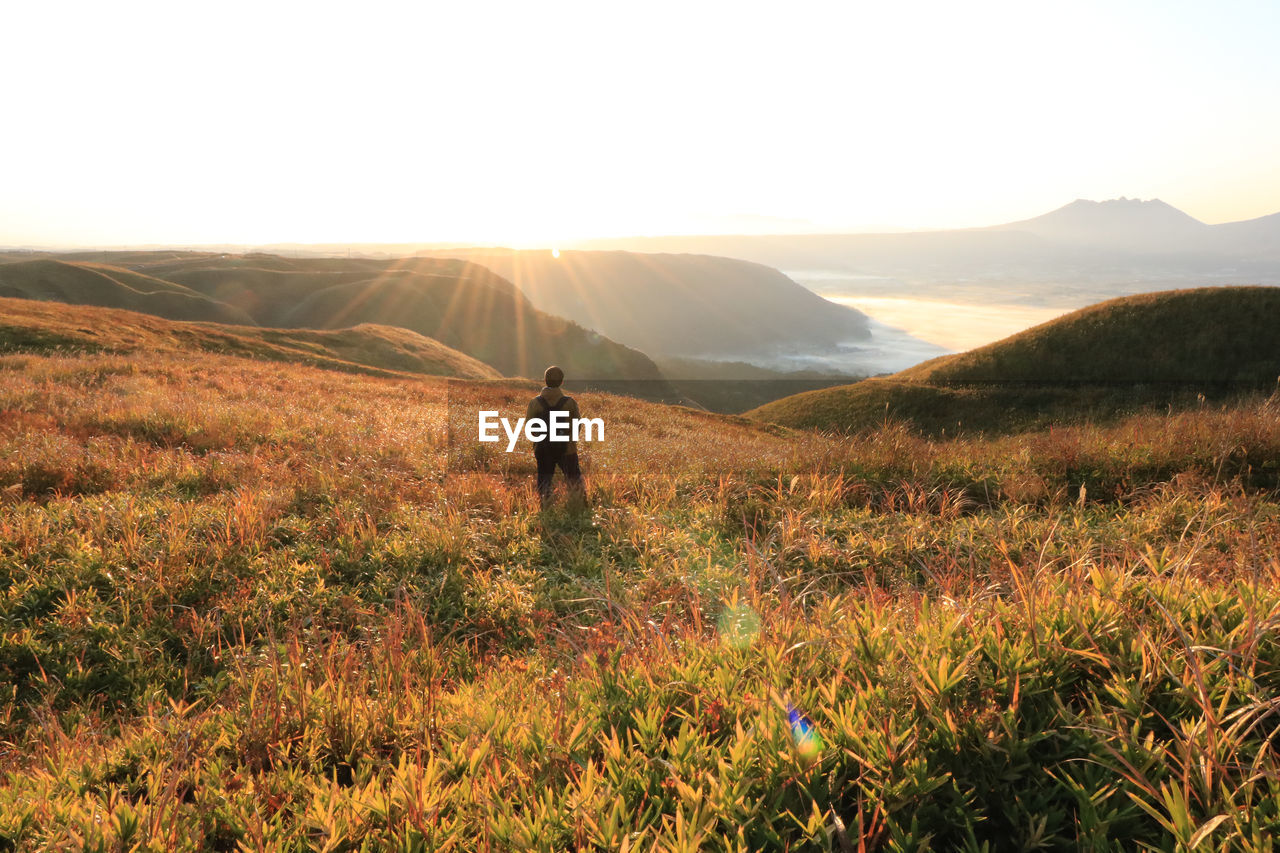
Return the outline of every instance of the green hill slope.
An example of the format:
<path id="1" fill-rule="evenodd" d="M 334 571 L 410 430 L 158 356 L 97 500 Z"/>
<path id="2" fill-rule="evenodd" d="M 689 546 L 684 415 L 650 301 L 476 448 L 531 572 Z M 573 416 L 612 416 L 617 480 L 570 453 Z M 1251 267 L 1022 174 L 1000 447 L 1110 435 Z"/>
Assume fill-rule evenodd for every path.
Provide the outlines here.
<path id="1" fill-rule="evenodd" d="M 402 328 L 364 324 L 351 328 L 328 331 L 274 329 L 205 323 L 174 322 L 138 312 L 0 298 L 0 352 L 48 352 L 58 350 L 129 353 L 138 352 L 190 352 L 227 354 L 269 361 L 289 362 L 349 372 L 377 374 L 408 373 L 476 379 L 497 379 L 502 375 L 488 365 L 429 338 Z"/>
<path id="2" fill-rule="evenodd" d="M 970 352 L 938 358 L 888 377 L 784 398 L 751 411 L 749 416 L 789 426 L 851 432 L 868 429 L 888 420 L 904 420 L 926 433 L 1021 430 L 1063 421 L 1112 417 L 1156 405 L 1175 406 L 1275 387 L 1280 367 L 1280 287 L 1222 287 L 1146 294 L 1102 302 Z"/>
<path id="3" fill-rule="evenodd" d="M 602 380 L 661 380 L 660 371 L 647 356 L 567 320 L 539 311 L 517 288 L 485 267 L 455 259 L 423 258 L 384 260 L 357 258 L 294 258 L 258 254 L 242 256 L 224 255 L 133 262 L 135 266 L 245 310 L 263 324 L 288 327 L 337 328 L 362 323 L 393 325 L 419 332 L 476 357 L 508 375 L 538 377 L 549 363 L 559 363 L 573 376 Z"/>
<path id="4" fill-rule="evenodd" d="M 1274 382 L 1280 367 L 1280 287 L 1215 287 L 1142 294 L 1095 304 L 973 351 L 935 359 L 895 375 L 904 380 L 940 382 L 1170 382 L 1175 383 Z"/>
<path id="5" fill-rule="evenodd" d="M 7 297 L 126 309 L 176 320 L 189 320 L 256 325 L 248 313 L 176 283 L 120 267 L 88 262 L 71 262 L 45 258 L 0 264 L 0 297 Z"/>
<path id="6" fill-rule="evenodd" d="M 9 264 L 0 267 L 28 270 L 0 295 L 123 308 L 179 319 L 296 328 L 340 329 L 370 323 L 407 329 L 437 340 L 486 363 L 506 375 L 539 377 L 547 364 L 558 363 L 579 380 L 643 380 L 665 386 L 659 369 L 646 355 L 560 317 L 540 312 L 514 285 L 482 266 L 455 259 L 288 258 L 261 253 L 239 255 L 203 252 L 125 251 L 81 253 Z M 149 282 L 152 293 L 144 299 L 130 283 Z M 61 278 L 79 276 L 68 285 Z"/>

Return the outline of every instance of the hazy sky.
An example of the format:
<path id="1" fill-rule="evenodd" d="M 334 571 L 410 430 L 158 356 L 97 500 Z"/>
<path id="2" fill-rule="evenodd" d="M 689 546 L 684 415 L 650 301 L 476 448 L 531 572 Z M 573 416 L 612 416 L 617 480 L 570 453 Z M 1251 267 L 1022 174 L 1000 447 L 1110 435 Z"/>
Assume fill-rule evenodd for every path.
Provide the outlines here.
<path id="1" fill-rule="evenodd" d="M 0 245 L 90 243 L 230 243 L 465 240 L 540 243 L 575 237 L 768 229 L 770 216 L 824 227 L 985 225 L 1035 215 L 1078 198 L 1159 197 L 1210 223 L 1280 211 L 1280 50 L 1280 2 L 1212 2 L 900 2 L 509 2 L 325 3 L 39 2 L 1 6 Z"/>

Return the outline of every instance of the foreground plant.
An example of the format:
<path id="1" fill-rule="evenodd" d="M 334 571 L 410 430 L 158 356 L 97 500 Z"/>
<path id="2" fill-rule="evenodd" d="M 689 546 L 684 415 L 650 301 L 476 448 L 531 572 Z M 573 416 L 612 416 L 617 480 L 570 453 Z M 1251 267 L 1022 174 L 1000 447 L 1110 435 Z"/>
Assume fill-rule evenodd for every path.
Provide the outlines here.
<path id="1" fill-rule="evenodd" d="M 995 439 L 930 442 L 892 425 L 851 442 L 600 397 L 591 406 L 622 426 L 591 472 L 593 514 L 539 513 L 522 463 L 498 458 L 447 472 L 440 386 L 424 381 L 347 376 L 235 359 L 82 355 L 5 357 L 0 395 L 0 682 L 5 690 L 0 830 L 18 849 L 627 849 L 631 850 L 1268 849 L 1279 819 L 1277 754 L 1280 511 L 1273 490 L 1280 424 L 1266 405 Z"/>

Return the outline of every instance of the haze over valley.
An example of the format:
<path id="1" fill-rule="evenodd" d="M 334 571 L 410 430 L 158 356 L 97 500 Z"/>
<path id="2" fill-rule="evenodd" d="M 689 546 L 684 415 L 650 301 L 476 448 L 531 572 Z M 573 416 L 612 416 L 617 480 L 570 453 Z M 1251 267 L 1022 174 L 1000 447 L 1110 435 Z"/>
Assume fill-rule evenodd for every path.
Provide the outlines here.
<path id="1" fill-rule="evenodd" d="M 858 309 L 873 320 L 871 343 L 850 352 L 826 355 L 818 362 L 872 373 L 902 369 L 941 351 L 956 352 L 991 342 L 1075 309 L 1118 296 L 1203 285 L 1280 284 L 1280 214 L 1219 225 L 1207 225 L 1160 201 L 1121 198 L 1102 201 L 1079 200 L 1032 219 L 987 228 L 882 234 L 748 235 L 664 237 L 593 241 L 582 245 L 659 252 L 700 252 L 729 255 L 775 266 L 797 282 L 832 301 Z"/>
<path id="2" fill-rule="evenodd" d="M 403 326 L 460 348 L 510 375 L 534 375 L 540 361 L 559 359 L 591 380 L 735 378 L 732 362 L 752 365 L 809 382 L 815 375 L 864 376 L 895 372 L 939 355 L 973 349 L 1079 308 L 1118 296 L 1204 285 L 1280 284 L 1280 214 L 1225 225 L 1206 225 L 1158 200 L 1115 199 L 1101 202 L 1079 200 L 1030 220 L 978 229 L 880 234 L 684 236 L 587 242 L 580 249 L 424 248 L 413 245 L 269 248 L 295 255 L 108 251 L 71 254 L 19 251 L 3 256 L 15 264 L 0 267 L 0 294 L 132 308 L 173 318 L 319 328 L 370 322 Z M 580 337 L 583 354 L 614 346 L 609 358 L 577 356 L 559 344 L 548 350 L 548 334 Z M 510 314 L 512 326 L 493 321 L 499 306 Z M 651 360 L 668 360 L 664 373 Z"/>

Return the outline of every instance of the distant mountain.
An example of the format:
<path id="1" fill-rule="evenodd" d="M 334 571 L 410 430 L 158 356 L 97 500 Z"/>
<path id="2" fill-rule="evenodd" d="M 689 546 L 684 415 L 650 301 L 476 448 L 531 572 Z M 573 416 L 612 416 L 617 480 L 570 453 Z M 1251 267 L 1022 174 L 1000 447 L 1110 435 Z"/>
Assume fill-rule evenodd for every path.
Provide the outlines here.
<path id="1" fill-rule="evenodd" d="M 475 249 L 439 253 L 478 263 L 517 285 L 539 309 L 562 315 L 657 357 L 702 356 L 748 358 L 768 354 L 778 347 L 802 345 L 814 350 L 869 338 L 867 317 L 859 312 L 823 299 L 771 267 L 735 259 L 689 254 L 575 251 L 558 252 Z"/>
<path id="2" fill-rule="evenodd" d="M 904 420 L 927 434 L 985 431 L 1004 432 L 1087 418 L 1106 418 L 1145 406 L 1190 404 L 1209 396 L 1275 389 L 1280 370 L 1280 287 L 1218 287 L 1145 294 L 1112 300 L 1076 311 L 992 344 L 965 353 L 937 358 L 894 375 L 781 399 L 757 408 L 748 415 L 787 426 L 851 432 L 872 428 L 887 419 Z"/>
<path id="3" fill-rule="evenodd" d="M 407 373 L 475 379 L 498 379 L 501 375 L 490 366 L 435 341 L 402 328 L 365 324 L 353 328 L 328 331 L 274 329 L 208 323 L 176 322 L 143 313 L 83 305 L 75 307 L 23 299 L 0 299 L 0 353 L 62 351 L 215 353 L 269 361 L 290 362 L 339 371 L 384 375 Z"/>
<path id="4" fill-rule="evenodd" d="M 994 227 L 990 230 L 1029 233 L 1058 243 L 1132 252 L 1180 255 L 1199 253 L 1262 259 L 1280 258 L 1280 213 L 1249 220 L 1212 225 L 1206 224 L 1158 199 L 1145 200 L 1122 198 L 1098 202 L 1080 199 L 1042 216 Z"/>
<path id="5" fill-rule="evenodd" d="M 1213 230 L 1219 250 L 1239 256 L 1254 255 L 1269 258 L 1280 259 L 1280 212 L 1254 219 L 1211 226 Z"/>
<path id="6" fill-rule="evenodd" d="M 887 295 L 911 295 L 915 291 L 928 292 L 932 298 L 967 298 L 986 284 L 1035 292 L 1036 299 L 1080 305 L 1080 298 L 1099 299 L 1129 293 L 1207 284 L 1280 284 L 1280 213 L 1240 222 L 1208 225 L 1159 200 L 1121 199 L 1099 202 L 1079 200 L 1039 217 L 984 228 L 882 234 L 738 235 L 673 236 L 583 241 L 573 245 L 582 249 L 702 253 L 742 259 L 772 266 L 824 293 L 824 287 L 805 278 L 808 272 L 845 273 L 852 277 L 833 286 L 844 293 L 853 280 L 860 292 Z M 1064 289 L 1037 286 L 1065 284 Z"/>
<path id="7" fill-rule="evenodd" d="M 1188 247 L 1201 248 L 1209 239 L 1212 227 L 1157 199 L 1145 200 L 1121 198 L 1102 202 L 1079 199 L 1054 211 L 1034 218 L 995 227 L 991 230 L 1024 232 L 1059 242 L 1137 251 L 1185 251 Z"/>

